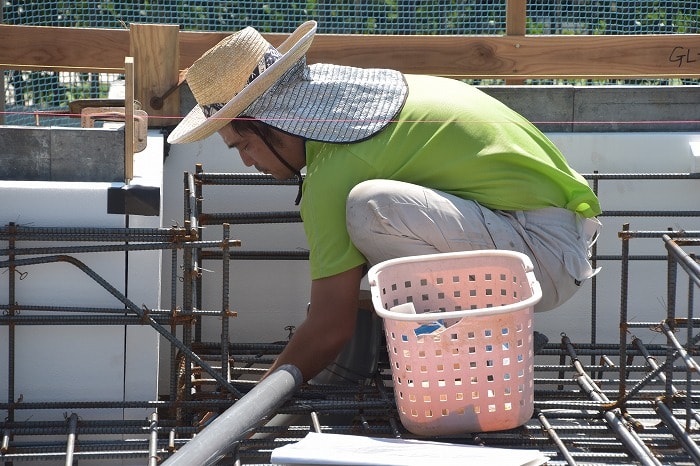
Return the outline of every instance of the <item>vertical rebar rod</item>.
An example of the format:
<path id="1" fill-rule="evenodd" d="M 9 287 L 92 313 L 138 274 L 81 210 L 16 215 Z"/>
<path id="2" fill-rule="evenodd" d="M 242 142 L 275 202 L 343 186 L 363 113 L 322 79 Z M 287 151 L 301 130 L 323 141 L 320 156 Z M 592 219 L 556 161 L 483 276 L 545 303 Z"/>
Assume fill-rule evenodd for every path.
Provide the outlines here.
<path id="1" fill-rule="evenodd" d="M 170 318 L 170 332 L 173 337 L 177 337 L 178 317 L 179 310 L 177 304 L 177 288 L 178 266 L 178 254 L 176 249 L 171 250 L 171 274 L 170 307 L 171 311 Z M 169 400 L 171 407 L 175 407 L 177 402 L 178 394 L 178 373 L 177 346 L 170 344 L 170 373 Z"/>
<path id="2" fill-rule="evenodd" d="M 223 224 L 222 261 L 222 297 L 221 320 L 221 366 L 222 376 L 230 381 L 229 364 L 229 319 L 230 313 L 229 304 L 229 279 L 230 269 L 229 250 L 230 226 L 227 222 Z"/>
<path id="3" fill-rule="evenodd" d="M 675 314 L 676 291 L 677 267 L 677 261 L 672 252 L 668 250 L 667 261 L 667 286 L 666 323 L 662 323 L 662 327 L 669 328 L 671 325 L 670 332 L 665 332 L 667 337 L 666 352 L 666 359 L 668 363 L 666 366 L 666 371 L 665 390 L 666 394 L 665 398 L 670 404 L 672 397 L 673 363 L 674 348 L 672 334 L 674 330 L 676 313 Z"/>
<path id="4" fill-rule="evenodd" d="M 619 335 L 620 354 L 619 352 L 619 398 L 623 399 L 625 397 L 626 389 L 627 356 L 626 352 L 627 326 L 628 302 L 629 274 L 629 238 L 625 233 L 629 231 L 629 224 L 625 223 L 622 228 L 623 232 L 621 238 L 622 247 L 621 256 L 621 275 L 620 298 Z"/>
<path id="5" fill-rule="evenodd" d="M 665 234 L 661 237 L 668 252 L 669 263 L 672 259 L 675 266 L 680 265 L 688 275 L 688 297 L 687 306 L 688 306 L 686 327 L 687 331 L 686 347 L 689 351 L 693 350 L 699 336 L 693 337 L 693 327 L 691 323 L 693 319 L 694 287 L 696 286 L 700 287 L 700 266 L 697 261 L 695 256 L 684 252 L 682 248 L 669 235 Z M 689 395 L 692 385 L 691 376 L 691 372 L 697 371 L 697 364 L 694 359 L 690 359 L 690 364 L 691 370 L 686 372 L 686 390 Z M 690 429 L 690 421 L 691 417 L 687 414 L 691 412 L 689 396 L 686 400 L 686 428 Z M 689 363 L 686 350 L 683 349 L 685 364 Z M 672 374 L 672 366 L 670 370 Z"/>
<path id="6" fill-rule="evenodd" d="M 195 174 L 191 178 L 194 190 L 194 200 L 197 235 L 199 239 L 203 239 L 203 229 L 199 217 L 203 207 L 203 197 L 202 184 L 197 175 L 203 172 L 202 163 L 195 165 Z M 194 300 L 196 309 L 202 309 L 203 305 L 202 292 L 202 275 L 198 273 L 194 279 Z M 202 342 L 202 318 L 195 318 L 194 335 L 194 342 Z M 199 271 L 202 269 L 201 249 L 195 249 L 193 252 L 193 261 Z"/>
<path id="7" fill-rule="evenodd" d="M 8 324 L 8 377 L 7 381 L 8 403 L 9 404 L 7 418 L 8 422 L 14 422 L 14 412 L 13 405 L 15 401 L 15 355 L 16 333 L 14 323 Z M 14 265 L 15 255 L 13 251 L 15 248 L 15 239 L 14 234 L 16 226 L 13 221 L 8 228 L 10 235 L 8 242 L 8 261 L 10 265 L 8 269 L 8 314 L 10 318 L 14 317 L 16 313 L 16 266 Z"/>
<path id="8" fill-rule="evenodd" d="M 65 466 L 73 466 L 73 459 L 75 448 L 75 442 L 77 429 L 78 417 L 76 413 L 72 413 L 68 419 L 67 438 L 66 451 Z"/>
<path id="9" fill-rule="evenodd" d="M 689 276 L 688 281 L 687 319 L 686 330 L 686 343 L 690 351 L 691 347 L 690 343 L 693 337 L 693 326 L 692 324 L 694 316 L 693 308 L 694 306 L 694 283 L 692 277 Z M 694 411 L 692 408 L 691 392 L 692 388 L 692 378 L 690 372 L 686 372 L 686 393 L 689 395 L 685 397 L 686 421 L 686 431 L 690 432 L 691 428 L 691 421 L 693 418 Z M 692 259 L 695 260 L 695 256 L 691 255 Z"/>
<path id="10" fill-rule="evenodd" d="M 158 414 L 155 412 L 149 416 L 149 439 L 148 462 L 148 466 L 157 466 L 159 459 L 157 452 L 158 452 Z"/>
<path id="11" fill-rule="evenodd" d="M 193 175 L 189 173 L 185 173 L 185 188 L 184 192 L 185 198 L 185 223 L 189 225 L 187 231 L 190 237 L 201 239 L 198 235 L 199 234 L 198 221 L 198 215 L 195 191 L 195 181 Z"/>
<path id="12" fill-rule="evenodd" d="M 380 395 L 380 399 L 385 402 L 390 402 L 390 399 L 388 393 L 390 389 L 386 386 L 382 377 L 380 371 L 376 371 L 374 377 L 375 385 Z M 401 437 L 400 429 L 396 420 L 393 416 L 389 416 L 388 420 L 392 433 L 393 437 L 397 438 Z"/>
<path id="13" fill-rule="evenodd" d="M 0 453 L 4 454 L 9 450 L 10 438 L 12 434 L 11 433 L 10 429 L 4 429 L 3 432 L 2 440 L 0 444 Z"/>
<path id="14" fill-rule="evenodd" d="M 194 266 L 192 259 L 192 252 L 188 248 L 183 251 L 182 315 L 184 318 L 184 323 L 182 326 L 182 342 L 185 347 L 192 348 L 192 321 L 190 320 L 192 316 L 193 306 L 192 300 Z M 189 358 L 185 358 L 183 362 L 184 366 L 178 375 L 182 378 L 182 389 L 178 392 L 182 397 L 182 401 L 189 401 L 191 396 L 192 386 L 192 362 Z M 185 414 L 183 421 L 187 424 L 191 422 L 190 413 L 183 411 Z M 186 222 L 186 227 L 191 228 L 190 222 Z"/>
<path id="15" fill-rule="evenodd" d="M 561 368 L 558 374 L 558 379 L 562 381 L 565 377 L 565 369 L 564 369 L 566 362 L 566 355 L 565 351 L 561 351 L 559 357 L 559 365 Z M 560 384 L 556 388 L 561 391 L 564 390 L 564 385 Z M 564 346 L 563 339 L 562 337 L 561 345 L 562 349 Z M 560 335 L 563 337 L 564 335 L 565 334 Z"/>
<path id="16" fill-rule="evenodd" d="M 171 428 L 168 434 L 168 447 L 167 447 L 169 452 L 174 452 L 176 449 L 175 445 L 176 433 L 176 429 L 172 428 Z"/>
<path id="17" fill-rule="evenodd" d="M 183 305 L 182 312 L 186 319 L 182 329 L 182 343 L 190 349 L 193 341 L 193 326 L 195 322 L 186 318 L 193 319 L 193 312 L 196 300 L 195 295 L 195 277 L 198 271 L 194 251 L 188 249 L 183 252 L 183 278 L 182 299 Z M 185 205 L 185 226 L 190 235 L 199 239 L 198 216 L 195 182 L 194 176 L 190 173 L 185 173 L 184 183 Z M 182 391 L 183 401 L 188 401 L 192 393 L 192 361 L 186 358 L 181 376 L 184 382 Z M 192 413 L 187 411 L 183 420 L 188 424 L 192 421 Z"/>

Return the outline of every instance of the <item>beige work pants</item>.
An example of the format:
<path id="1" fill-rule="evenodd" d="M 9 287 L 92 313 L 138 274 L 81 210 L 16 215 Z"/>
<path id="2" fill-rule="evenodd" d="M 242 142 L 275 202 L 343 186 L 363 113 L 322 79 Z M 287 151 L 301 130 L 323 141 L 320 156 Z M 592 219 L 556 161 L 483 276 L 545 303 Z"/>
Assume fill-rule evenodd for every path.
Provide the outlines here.
<path id="1" fill-rule="evenodd" d="M 346 211 L 347 227 L 352 241 L 372 265 L 393 258 L 427 254 L 470 250 L 501 249 L 521 252 L 529 256 L 533 263 L 535 275 L 543 290 L 543 298 L 535 307 L 536 312 L 549 310 L 557 307 L 573 296 L 583 282 L 595 274 L 589 261 L 591 246 L 597 236 L 600 223 L 594 219 L 584 219 L 569 210 L 561 208 L 550 208 L 528 211 L 492 211 L 473 201 L 413 184 L 389 180 L 371 180 L 359 184 L 350 192 Z"/>

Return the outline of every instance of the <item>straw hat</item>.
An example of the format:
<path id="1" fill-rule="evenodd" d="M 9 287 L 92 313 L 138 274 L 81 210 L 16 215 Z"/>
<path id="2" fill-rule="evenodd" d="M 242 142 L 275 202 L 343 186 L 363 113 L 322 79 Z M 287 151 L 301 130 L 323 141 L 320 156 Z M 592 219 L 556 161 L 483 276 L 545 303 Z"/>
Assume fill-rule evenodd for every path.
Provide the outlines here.
<path id="1" fill-rule="evenodd" d="M 316 32 L 316 21 L 309 21 L 299 26 L 276 50 L 255 29 L 248 27 L 226 38 L 202 55 L 186 72 L 186 80 L 198 104 L 189 112 L 168 137 L 168 143 L 184 143 L 193 142 L 207 137 L 226 125 L 230 120 L 242 115 L 261 120 L 281 130 L 304 138 L 328 142 L 354 142 L 368 138 L 382 129 L 393 120 L 404 104 L 408 91 L 403 75 L 399 71 L 383 69 L 367 69 L 325 64 L 306 65 L 305 57 Z"/>

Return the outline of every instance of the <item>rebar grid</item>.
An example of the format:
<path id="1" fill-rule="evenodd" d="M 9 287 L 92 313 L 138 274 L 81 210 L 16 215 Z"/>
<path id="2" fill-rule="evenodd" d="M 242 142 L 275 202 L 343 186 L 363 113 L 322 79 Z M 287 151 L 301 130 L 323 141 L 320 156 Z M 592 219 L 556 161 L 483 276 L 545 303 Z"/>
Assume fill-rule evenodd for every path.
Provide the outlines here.
<path id="1" fill-rule="evenodd" d="M 156 465 L 170 456 L 252 388 L 283 348 L 285 343 L 229 342 L 229 262 L 242 258 L 261 260 L 307 260 L 305 251 L 239 251 L 228 224 L 286 223 L 300 221 L 295 212 L 267 212 L 248 214 L 203 212 L 203 187 L 209 185 L 281 184 L 264 175 L 206 174 L 199 165 L 195 173 L 184 176 L 184 227 L 168 229 L 40 228 L 10 224 L 0 229 L 0 240 L 8 243 L 0 252 L 0 269 L 7 269 L 9 300 L 1 305 L 0 325 L 8 325 L 8 401 L 0 406 L 7 416 L 0 426 L 0 458 L 7 464 L 44 461 L 80 462 L 107 459 L 132 459 L 135 464 Z M 539 450 L 551 458 L 549 464 L 699 464 L 698 441 L 700 391 L 694 388 L 696 346 L 700 336 L 692 334 L 700 319 L 693 317 L 694 289 L 700 282 L 697 260 L 683 249 L 699 246 L 700 231 L 634 232 L 625 224 L 619 235 L 623 247 L 620 256 L 598 256 L 594 250 L 593 261 L 619 261 L 621 265 L 620 342 L 598 343 L 596 334 L 597 294 L 594 278 L 591 296 L 591 340 L 577 343 L 562 333 L 560 342 L 550 342 L 535 360 L 535 412 L 529 423 L 511 431 L 470 434 L 441 441 Z M 150 325 L 170 342 L 171 363 L 170 395 L 161 400 L 124 401 L 24 402 L 14 398 L 16 327 L 22 325 L 67 325 Z M 378 372 L 369 384 L 340 386 L 305 386 L 277 411 L 294 419 L 285 425 L 257 425 L 253 435 L 239 440 L 236 450 L 220 463 L 269 464 L 271 450 L 304 437 L 311 430 L 346 434 L 413 438 L 398 422 L 387 361 L 382 358 Z M 171 250 L 172 304 L 181 293 L 182 308 L 146 309 L 137 306 L 71 254 L 148 250 Z M 24 265 L 43 264 L 47 267 L 58 261 L 72 264 L 124 304 L 125 309 L 31 306 L 16 303 L 14 291 Z M 631 262 L 668 261 L 667 315 L 658 322 L 633 322 L 628 319 L 627 298 Z M 207 310 L 202 307 L 202 272 L 206 261 L 221 261 L 221 310 Z M 148 408 L 154 412 L 143 421 L 82 421 L 81 410 L 131 408 Z M 695 174 L 586 175 L 597 189 L 602 180 L 693 179 Z M 637 256 L 629 254 L 629 242 L 636 238 L 656 238 L 662 241 L 668 254 Z M 57 409 L 66 413 L 64 422 L 17 421 L 15 413 L 34 409 Z M 660 216 L 700 216 L 697 211 L 608 211 L 602 215 L 613 217 Z M 677 275 L 682 272 L 688 280 L 687 316 L 677 316 Z M 201 319 L 221 319 L 221 341 L 202 341 Z M 644 344 L 630 329 L 653 327 L 666 336 L 666 344 Z M 221 223 L 223 230 L 221 241 L 201 241 L 202 226 Z M 19 242 L 73 242 L 70 246 L 17 247 Z M 25 310 L 42 311 L 42 316 L 23 316 Z M 685 330 L 685 343 L 677 338 Z"/>

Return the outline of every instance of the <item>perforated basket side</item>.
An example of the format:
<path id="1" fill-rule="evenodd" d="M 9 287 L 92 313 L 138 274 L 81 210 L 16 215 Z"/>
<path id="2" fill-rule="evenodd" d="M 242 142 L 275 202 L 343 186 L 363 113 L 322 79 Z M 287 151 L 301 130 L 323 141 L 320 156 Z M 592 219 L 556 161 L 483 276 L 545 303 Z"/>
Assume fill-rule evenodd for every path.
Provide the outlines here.
<path id="1" fill-rule="evenodd" d="M 414 323 L 409 321 L 389 320 L 384 321 L 396 403 L 402 424 L 410 431 L 417 435 L 435 436 L 509 429 L 525 423 L 532 415 L 534 403 L 534 369 L 532 347 L 532 308 L 525 308 L 513 312 L 464 319 L 437 334 L 416 336 Z"/>

